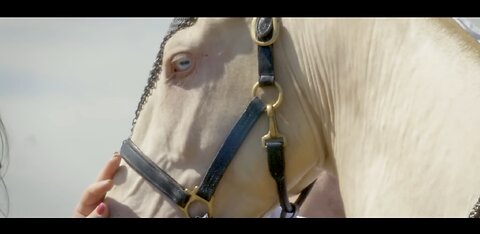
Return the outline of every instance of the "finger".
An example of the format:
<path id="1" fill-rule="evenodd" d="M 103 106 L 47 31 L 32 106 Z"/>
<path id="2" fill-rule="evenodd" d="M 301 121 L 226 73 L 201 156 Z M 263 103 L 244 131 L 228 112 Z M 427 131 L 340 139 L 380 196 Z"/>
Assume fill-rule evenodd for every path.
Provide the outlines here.
<path id="1" fill-rule="evenodd" d="M 88 218 L 105 218 L 109 217 L 109 210 L 107 204 L 103 202 L 101 202 L 95 209 L 95 210 L 90 213 L 87 217 Z"/>
<path id="2" fill-rule="evenodd" d="M 76 213 L 78 213 L 84 217 L 91 213 L 99 203 L 103 201 L 105 196 L 108 191 L 112 188 L 113 184 L 112 180 L 103 180 L 90 185 L 85 191 L 82 196 L 80 202 L 77 206 Z"/>
<path id="3" fill-rule="evenodd" d="M 113 179 L 114 176 L 116 172 L 119 167 L 121 159 L 119 153 L 114 153 L 114 154 L 113 158 L 108 161 L 106 165 L 102 170 L 98 176 L 96 181 L 100 181 L 109 179 Z"/>

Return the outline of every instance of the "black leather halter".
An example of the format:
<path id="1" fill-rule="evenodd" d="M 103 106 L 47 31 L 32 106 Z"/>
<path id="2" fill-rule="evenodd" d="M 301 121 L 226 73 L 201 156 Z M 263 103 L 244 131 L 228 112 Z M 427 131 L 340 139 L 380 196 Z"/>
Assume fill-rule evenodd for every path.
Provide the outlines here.
<path id="1" fill-rule="evenodd" d="M 269 132 L 261 139 L 267 151 L 269 170 L 276 183 L 282 212 L 281 217 L 294 217 L 313 186 L 314 182 L 305 188 L 294 203 L 289 202 L 284 173 L 284 153 L 285 139 L 278 131 L 276 126 L 275 111 L 282 99 L 282 89 L 275 81 L 273 57 L 273 44 L 277 38 L 280 30 L 276 19 L 270 18 L 259 18 L 252 21 L 252 38 L 257 43 L 258 47 L 259 79 L 253 90 L 253 98 L 240 118 L 231 130 L 225 141 L 222 145 L 201 183 L 192 190 L 188 190 L 182 186 L 152 161 L 129 139 L 124 141 L 121 148 L 121 156 L 134 170 L 158 190 L 163 193 L 180 207 L 187 217 L 191 217 L 189 210 L 190 205 L 195 202 L 203 203 L 208 208 L 207 217 L 212 217 L 212 201 L 217 186 L 231 161 L 256 122 L 263 113 L 267 113 L 269 121 Z M 276 103 L 265 105 L 256 95 L 256 89 L 270 86 L 278 87 L 279 97 Z"/>

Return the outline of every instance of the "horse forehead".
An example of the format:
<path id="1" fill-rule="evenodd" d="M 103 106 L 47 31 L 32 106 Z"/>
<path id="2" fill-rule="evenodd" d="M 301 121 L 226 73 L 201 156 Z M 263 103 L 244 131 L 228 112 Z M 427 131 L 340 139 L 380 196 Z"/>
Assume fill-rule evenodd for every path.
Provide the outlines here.
<path id="1" fill-rule="evenodd" d="M 185 17 L 178 17 L 173 19 L 171 23 L 167 32 L 167 35 L 174 34 L 178 31 L 184 28 L 189 28 L 187 27 L 195 26 L 195 28 L 199 28 L 201 30 L 206 30 L 214 28 L 228 27 L 232 23 L 236 21 L 243 20 L 236 18 L 205 18 Z"/>
<path id="2" fill-rule="evenodd" d="M 194 26 L 189 31 L 196 34 L 201 35 L 201 37 L 207 40 L 213 37 L 217 37 L 221 35 L 225 36 L 227 35 L 233 37 L 235 36 L 235 33 L 239 31 L 241 25 L 248 25 L 248 19 L 244 18 L 198 18 Z"/>
<path id="3" fill-rule="evenodd" d="M 208 53 L 208 52 L 224 54 L 225 53 L 233 53 L 238 50 L 242 50 L 245 46 L 253 45 L 250 40 L 250 33 L 248 30 L 248 19 L 244 18 L 200 18 L 193 20 L 174 20 L 171 25 L 169 32 L 175 32 L 166 37 L 167 42 L 166 47 L 165 56 L 171 55 L 179 52 L 180 51 L 190 51 Z M 192 25 L 185 27 L 188 23 L 195 21 Z M 245 39 L 247 35 L 249 39 L 247 43 Z"/>

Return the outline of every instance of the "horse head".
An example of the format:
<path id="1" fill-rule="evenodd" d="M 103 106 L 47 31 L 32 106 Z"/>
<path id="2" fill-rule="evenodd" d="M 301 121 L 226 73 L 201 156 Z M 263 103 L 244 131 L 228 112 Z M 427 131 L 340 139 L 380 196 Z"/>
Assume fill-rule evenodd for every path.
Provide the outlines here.
<path id="1" fill-rule="evenodd" d="M 258 46 L 252 36 L 252 19 L 177 19 L 173 23 L 162 45 L 148 84 L 139 106 L 131 138 L 132 143 L 158 166 L 183 187 L 191 191 L 202 182 L 216 155 L 235 124 L 255 96 L 264 104 L 273 103 L 282 95 L 281 103 L 275 109 L 275 117 L 278 128 L 288 142 L 285 148 L 285 175 L 287 195 L 296 195 L 313 182 L 324 165 L 328 151 L 320 122 L 314 121 L 309 106 L 299 86 L 292 77 L 301 75 L 299 65 L 294 63 L 284 67 L 287 55 L 292 61 L 292 42 L 286 29 L 280 24 L 274 26 L 280 32 L 273 47 L 276 83 L 283 88 L 281 92 L 278 88 L 257 87 L 253 94 L 252 90 L 259 78 Z M 275 181 L 270 174 L 267 153 L 261 139 L 269 130 L 269 116 L 262 115 L 247 135 L 221 179 L 210 203 L 213 217 L 260 217 L 276 206 L 279 200 Z M 110 192 L 107 201 L 112 205 L 112 216 L 119 215 L 124 216 L 128 213 L 143 216 L 185 217 L 178 206 L 148 183 L 125 163 L 123 169 L 119 171 L 115 178 L 117 186 Z"/>

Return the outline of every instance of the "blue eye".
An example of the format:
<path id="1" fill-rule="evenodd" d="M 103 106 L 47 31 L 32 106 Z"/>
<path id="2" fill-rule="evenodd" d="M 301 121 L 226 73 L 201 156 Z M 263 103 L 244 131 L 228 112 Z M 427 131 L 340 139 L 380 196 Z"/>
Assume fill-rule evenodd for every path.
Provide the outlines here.
<path id="1" fill-rule="evenodd" d="M 184 54 L 178 54 L 180 55 L 176 55 L 172 60 L 173 70 L 175 72 L 183 72 L 189 70 L 192 66 L 193 62 L 191 58 L 188 55 Z"/>

